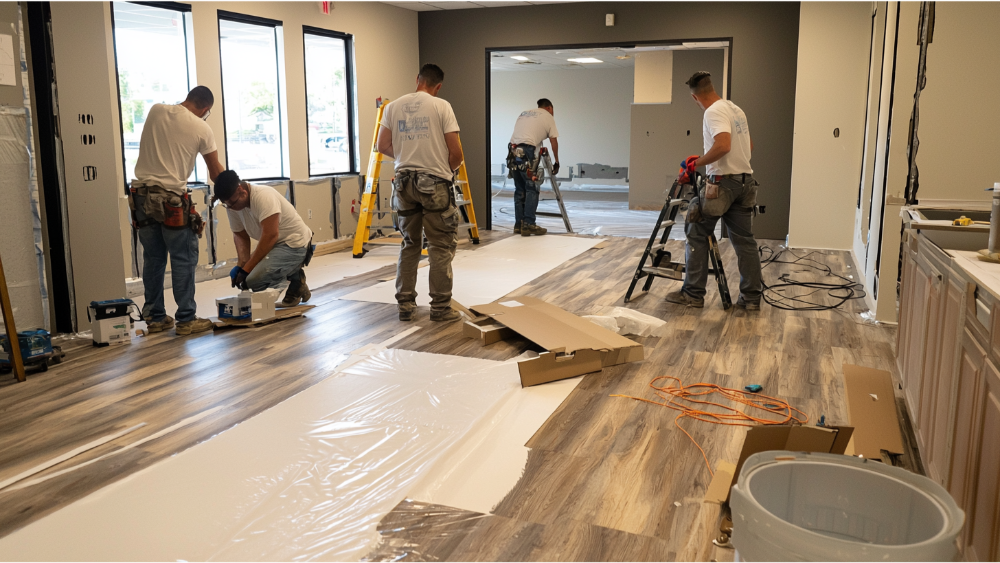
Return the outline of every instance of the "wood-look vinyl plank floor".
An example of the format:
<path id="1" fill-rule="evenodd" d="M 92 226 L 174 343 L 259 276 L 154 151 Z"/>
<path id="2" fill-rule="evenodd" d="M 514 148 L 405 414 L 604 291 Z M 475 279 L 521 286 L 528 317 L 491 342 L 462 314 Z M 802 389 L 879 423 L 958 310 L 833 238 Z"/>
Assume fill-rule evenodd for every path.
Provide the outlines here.
<path id="1" fill-rule="evenodd" d="M 705 309 L 691 309 L 664 302 L 663 296 L 680 284 L 658 279 L 648 293 L 624 305 L 623 298 L 646 241 L 612 236 L 604 248 L 590 250 L 510 293 L 540 298 L 578 314 L 604 314 L 621 305 L 669 321 L 664 337 L 635 338 L 646 347 L 646 360 L 588 374 L 526 444 L 531 449 L 523 477 L 489 515 L 406 501 L 382 520 L 383 544 L 369 559 L 394 558 L 404 547 L 410 560 L 679 560 L 732 558 L 732 552 L 712 548 L 720 509 L 700 502 L 710 478 L 701 453 L 675 425 L 676 411 L 611 395 L 653 397 L 647 384 L 656 376 L 673 375 L 685 383 L 708 382 L 737 388 L 753 382 L 806 411 L 814 420 L 823 413 L 831 423 L 846 422 L 841 365 L 847 362 L 894 371 L 895 328 L 864 324 L 858 315 L 864 304 L 850 301 L 841 311 L 787 312 L 765 305 L 759 313 L 721 309 L 717 289 L 709 283 Z M 336 299 L 393 274 L 391 266 L 313 290 L 312 309 L 304 316 L 253 329 L 229 330 L 177 338 L 170 332 L 138 339 L 131 345 L 96 349 L 77 341 L 64 341 L 68 361 L 19 385 L 0 379 L 0 477 L 11 476 L 86 442 L 143 421 L 147 427 L 74 458 L 73 464 L 93 459 L 216 406 L 215 414 L 132 450 L 28 488 L 0 492 L 0 535 L 6 534 L 100 488 L 211 437 L 321 381 L 356 348 L 388 338 L 413 325 L 422 328 L 393 345 L 397 348 L 497 360 L 509 359 L 534 346 L 519 337 L 484 347 L 461 334 L 461 323 L 430 323 L 427 309 L 419 309 L 415 323 L 398 323 L 395 306 Z M 747 429 L 681 420 L 681 424 L 703 448 L 712 465 L 719 458 L 735 460 Z M 723 258 L 734 297 L 738 294 L 738 276 L 732 246 L 723 242 Z M 849 260 L 845 253 L 827 252 L 812 256 L 843 273 Z M 775 262 L 765 269 L 766 282 L 803 267 Z M 482 232 L 483 246 L 509 235 L 494 231 Z M 669 241 L 667 249 L 682 257 L 683 241 Z M 70 464 L 62 464 L 38 475 L 45 476 Z"/>

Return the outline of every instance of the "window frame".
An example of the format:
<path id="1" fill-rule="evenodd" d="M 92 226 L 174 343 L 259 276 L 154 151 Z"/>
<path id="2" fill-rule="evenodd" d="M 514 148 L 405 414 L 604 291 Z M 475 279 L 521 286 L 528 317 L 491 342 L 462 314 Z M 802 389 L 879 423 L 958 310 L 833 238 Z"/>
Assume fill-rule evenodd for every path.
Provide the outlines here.
<path id="1" fill-rule="evenodd" d="M 307 167 L 310 178 L 316 178 L 359 174 L 358 149 L 356 89 L 354 63 L 354 38 L 352 34 L 304 25 L 302 29 L 303 43 L 303 75 L 306 115 L 306 125 Z M 339 171 L 314 173 L 312 169 L 311 150 L 308 135 L 310 123 L 308 110 L 308 69 L 306 53 L 306 35 L 344 40 L 345 74 L 347 93 L 348 129 L 347 133 L 349 149 L 349 170 Z"/>
<path id="2" fill-rule="evenodd" d="M 129 0 L 118 2 L 124 4 L 130 4 L 179 12 L 186 14 L 182 27 L 184 34 L 185 58 L 187 70 L 188 91 L 197 85 L 197 80 L 194 54 L 193 49 L 193 24 L 192 5 L 173 1 L 140 1 Z M 117 49 L 117 33 L 115 18 L 114 2 L 110 2 L 109 9 L 112 27 L 112 50 L 114 55 L 116 87 L 119 123 L 120 144 L 123 172 L 128 169 L 125 151 L 125 143 L 124 120 L 122 113 L 122 107 L 120 83 L 120 72 Z M 207 178 L 200 179 L 197 162 L 194 171 L 195 181 L 188 180 L 188 186 L 202 186 L 207 185 Z M 128 194 L 130 178 L 124 177 L 124 189 Z"/>
<path id="3" fill-rule="evenodd" d="M 277 30 L 284 27 L 283 21 L 222 10 L 217 10 L 217 25 L 219 48 L 220 89 L 222 104 L 223 134 L 226 151 L 226 167 L 228 168 L 229 151 L 228 142 L 229 135 L 226 122 L 225 101 L 225 72 L 222 57 L 222 38 L 221 23 L 225 21 L 271 28 L 275 34 L 276 83 L 277 87 L 276 99 L 279 137 L 279 143 L 281 154 L 281 166 L 284 176 L 255 177 L 241 178 L 246 181 L 261 182 L 271 181 L 290 180 L 290 166 L 286 132 L 287 124 L 287 110 L 283 101 L 285 94 L 284 77 L 284 57 L 282 41 L 283 34 L 279 37 Z"/>

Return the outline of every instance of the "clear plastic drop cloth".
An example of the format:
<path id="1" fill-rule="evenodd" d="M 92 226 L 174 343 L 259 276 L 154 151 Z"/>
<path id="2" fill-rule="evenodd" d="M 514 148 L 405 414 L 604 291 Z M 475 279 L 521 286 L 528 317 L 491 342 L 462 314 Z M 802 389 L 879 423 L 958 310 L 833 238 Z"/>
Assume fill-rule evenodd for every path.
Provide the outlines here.
<path id="1" fill-rule="evenodd" d="M 96 492 L 0 540 L 0 551 L 6 560 L 242 560 L 360 560 L 378 542 L 377 523 L 407 496 L 408 490 L 467 432 L 494 419 L 484 417 L 492 406 L 520 388 L 516 364 L 400 350 L 384 350 L 346 368 L 318 384 L 207 441 Z"/>

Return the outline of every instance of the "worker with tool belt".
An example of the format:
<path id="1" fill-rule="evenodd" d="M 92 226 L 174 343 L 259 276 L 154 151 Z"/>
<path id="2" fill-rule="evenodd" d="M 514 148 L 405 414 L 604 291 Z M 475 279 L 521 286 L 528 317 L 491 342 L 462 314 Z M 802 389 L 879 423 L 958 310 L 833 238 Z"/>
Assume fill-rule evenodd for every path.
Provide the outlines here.
<path id="1" fill-rule="evenodd" d="M 204 86 L 198 86 L 190 91 L 185 101 L 178 105 L 154 104 L 148 112 L 140 140 L 140 150 L 129 192 L 129 205 L 143 250 L 142 276 L 146 299 L 141 313 L 151 334 L 175 327 L 175 320 L 165 313 L 163 281 L 169 254 L 173 293 L 177 306 L 176 317 L 176 334 L 183 335 L 210 330 L 214 327 L 211 320 L 196 318 L 195 287 L 195 272 L 199 255 L 198 239 L 202 236 L 204 224 L 190 199 L 187 182 L 194 168 L 197 155 L 201 154 L 207 166 L 210 179 L 214 180 L 222 170 L 212 129 L 206 122 L 215 101 L 212 92 Z"/>
<path id="2" fill-rule="evenodd" d="M 721 217 L 737 256 L 740 275 L 740 295 L 737 305 L 748 310 L 759 310 L 762 291 L 761 267 L 757 243 L 752 232 L 752 218 L 759 184 L 753 179 L 750 161 L 753 146 L 745 113 L 731 101 L 721 99 L 716 92 L 708 72 L 697 72 L 686 82 L 696 103 L 704 110 L 703 133 L 704 156 L 690 156 L 682 164 L 682 176 L 700 166 L 706 166 L 707 184 L 692 200 L 684 227 L 687 235 L 686 254 L 686 276 L 681 290 L 667 294 L 666 301 L 703 308 L 708 269 L 709 237 Z"/>
<path id="3" fill-rule="evenodd" d="M 429 271 L 430 317 L 431 321 L 448 322 L 459 320 L 460 314 L 451 308 L 453 274 L 451 265 L 457 246 L 457 233 L 460 217 L 454 194 L 454 175 L 464 159 L 459 137 L 459 127 L 450 103 L 437 96 L 442 86 L 444 73 L 436 64 L 424 64 L 416 78 L 416 92 L 403 96 L 385 106 L 377 137 L 378 152 L 395 159 L 395 175 L 391 202 L 392 210 L 396 213 L 403 241 L 397 265 L 396 296 L 400 321 L 412 321 L 416 308 L 416 285 L 422 238 L 426 237 L 430 262 Z"/>
<path id="4" fill-rule="evenodd" d="M 235 171 L 227 170 L 219 174 L 215 182 L 214 200 L 220 201 L 227 210 L 239 262 L 230 272 L 232 286 L 257 291 L 268 289 L 280 289 L 288 282 L 287 292 L 278 306 L 293 307 L 311 298 L 304 270 L 311 260 L 313 248 L 311 231 L 288 200 L 271 187 L 251 184 L 241 180 Z M 250 238 L 257 240 L 258 244 L 251 254 Z"/>
<path id="5" fill-rule="evenodd" d="M 538 168 L 540 161 L 540 149 L 543 141 L 549 138 L 555 161 L 553 165 L 553 175 L 559 172 L 558 133 L 554 119 L 554 109 L 551 100 L 543 98 L 537 101 L 537 108 L 522 112 L 516 121 L 513 133 L 508 146 L 507 166 L 515 184 L 515 193 L 514 197 L 515 217 L 514 233 L 524 236 L 544 235 L 548 230 L 536 225 L 536 214 L 540 193 L 540 186 Z"/>

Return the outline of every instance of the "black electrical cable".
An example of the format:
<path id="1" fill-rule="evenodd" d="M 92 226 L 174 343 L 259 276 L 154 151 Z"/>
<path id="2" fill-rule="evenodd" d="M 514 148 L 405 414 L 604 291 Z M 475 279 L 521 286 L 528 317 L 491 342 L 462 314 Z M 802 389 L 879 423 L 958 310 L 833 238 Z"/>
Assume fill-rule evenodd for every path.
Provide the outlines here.
<path id="1" fill-rule="evenodd" d="M 785 310 L 823 311 L 836 309 L 850 300 L 865 298 L 865 293 L 863 285 L 848 278 L 834 273 L 828 265 L 811 258 L 815 251 L 800 256 L 787 249 L 782 249 L 777 252 L 766 246 L 759 246 L 759 252 L 761 256 L 762 272 L 769 264 L 776 263 L 798 265 L 813 269 L 824 275 L 838 279 L 843 282 L 802 281 L 792 278 L 790 272 L 780 275 L 776 284 L 769 285 L 763 282 L 763 299 L 773 307 Z M 803 294 L 789 295 L 785 292 L 792 288 L 802 288 L 814 290 Z M 781 260 L 781 256 L 786 252 L 794 256 L 795 260 Z M 822 296 L 822 300 L 805 299 L 818 294 Z M 835 304 L 830 305 L 827 298 L 835 300 Z M 765 250 L 769 255 L 764 258 Z"/>

